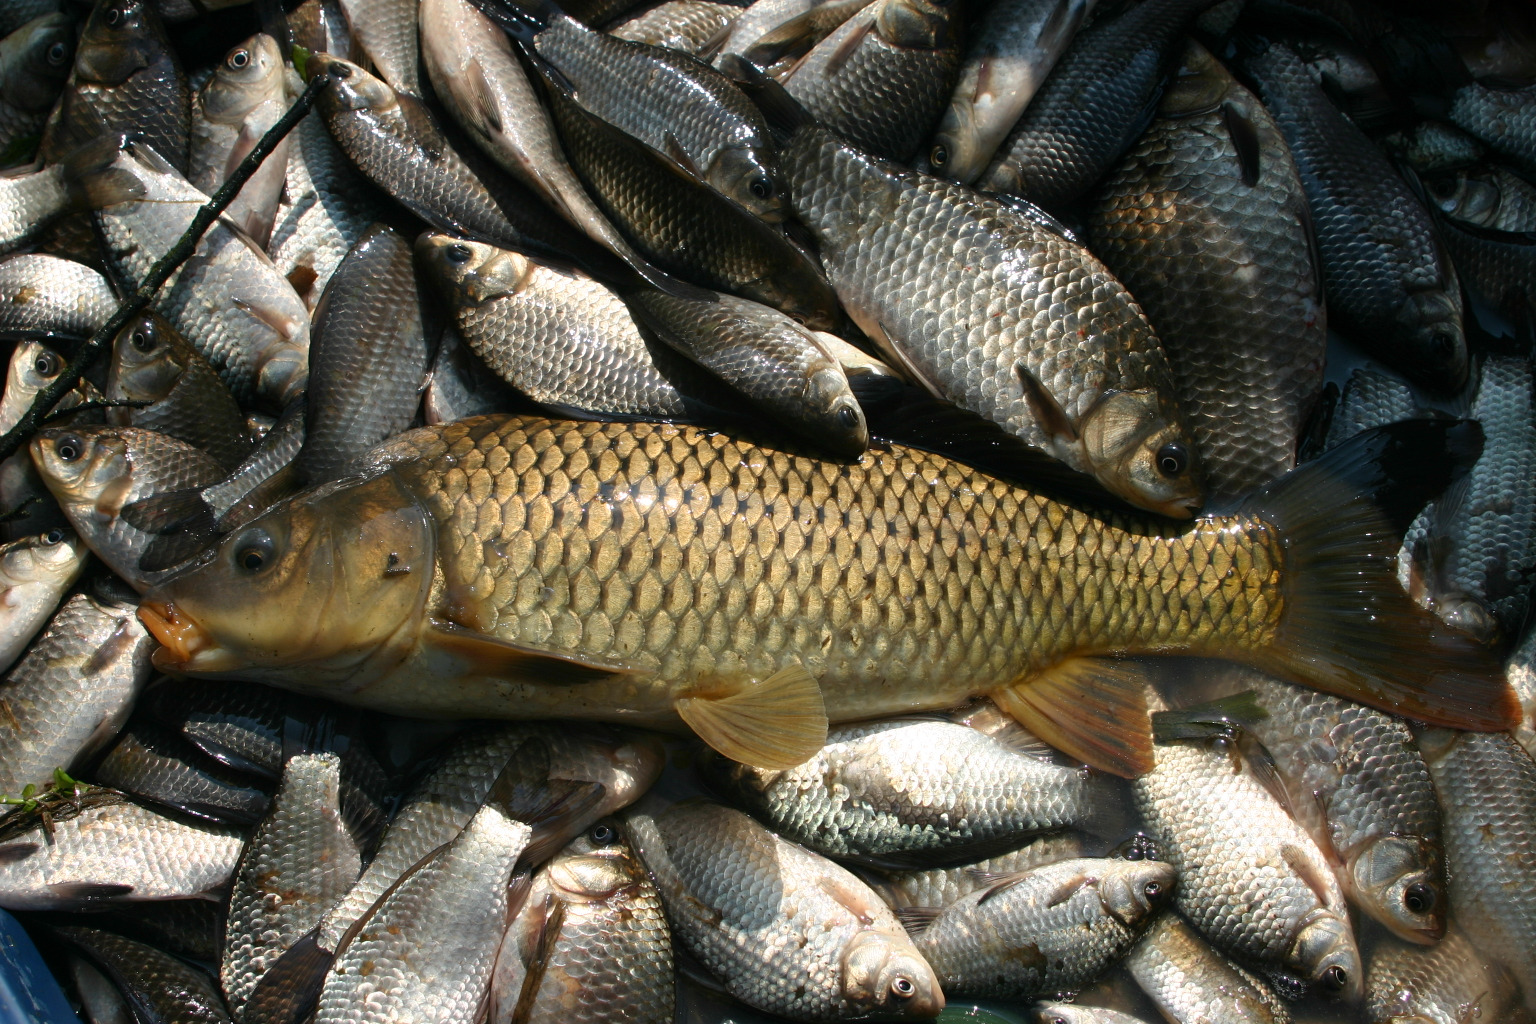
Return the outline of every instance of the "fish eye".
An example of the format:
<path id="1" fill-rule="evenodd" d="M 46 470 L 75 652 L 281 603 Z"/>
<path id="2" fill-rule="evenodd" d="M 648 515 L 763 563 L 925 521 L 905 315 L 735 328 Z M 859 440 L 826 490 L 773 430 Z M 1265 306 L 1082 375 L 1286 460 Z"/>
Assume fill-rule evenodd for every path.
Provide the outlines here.
<path id="1" fill-rule="evenodd" d="M 1157 881 L 1149 881 L 1144 886 L 1143 890 L 1147 899 L 1154 901 L 1158 900 L 1163 894 L 1163 887 L 1161 883 Z"/>
<path id="2" fill-rule="evenodd" d="M 55 451 L 59 458 L 66 462 L 72 462 L 80 458 L 83 453 L 83 441 L 76 435 L 68 434 L 59 438 L 55 446 Z"/>
<path id="3" fill-rule="evenodd" d="M 55 65 L 63 65 L 68 55 L 68 47 L 61 41 L 51 45 L 46 52 L 46 58 L 49 63 Z"/>
<path id="4" fill-rule="evenodd" d="M 1405 890 L 1403 898 L 1405 905 L 1409 911 L 1415 914 L 1424 914 L 1433 910 L 1436 904 L 1436 894 L 1434 889 L 1426 883 L 1420 882 L 1411 885 Z"/>
<path id="5" fill-rule="evenodd" d="M 753 195 L 760 200 L 767 200 L 773 197 L 776 192 L 772 181 L 765 177 L 760 177 L 753 180 L 749 185 L 749 189 Z"/>
<path id="6" fill-rule="evenodd" d="M 1328 968 L 1324 971 L 1320 979 L 1320 985 L 1325 991 L 1336 993 L 1344 991 L 1348 982 L 1348 976 L 1342 967 L 1335 965 Z"/>
<path id="7" fill-rule="evenodd" d="M 1436 195 L 1443 198 L 1451 198 L 1456 193 L 1457 183 L 1455 179 L 1445 178 L 1433 179 L 1429 184 L 1430 190 Z"/>
<path id="8" fill-rule="evenodd" d="M 1164 476 L 1173 477 L 1179 475 L 1185 470 L 1188 464 L 1188 455 L 1184 445 L 1176 443 L 1170 443 L 1161 447 L 1157 454 L 1157 468 Z"/>
<path id="9" fill-rule="evenodd" d="M 43 536 L 43 543 L 47 546 L 53 546 L 62 542 L 65 535 L 62 528 L 55 527 Z"/>
<path id="10" fill-rule="evenodd" d="M 153 350 L 155 346 L 153 335 L 143 328 L 133 331 L 130 341 L 134 348 L 143 352 L 147 352 Z"/>
<path id="11" fill-rule="evenodd" d="M 1434 356 L 1441 358 L 1447 358 L 1453 353 L 1455 346 L 1455 340 L 1453 335 L 1447 331 L 1437 330 L 1430 336 L 1429 344 Z"/>
<path id="12" fill-rule="evenodd" d="M 942 144 L 937 144 L 932 147 L 929 157 L 930 164 L 937 169 L 947 164 L 949 157 L 947 147 Z"/>
<path id="13" fill-rule="evenodd" d="M 337 63 L 330 66 L 329 73 L 332 78 L 343 80 L 350 78 L 352 75 L 352 68 L 345 64 Z"/>
<path id="14" fill-rule="evenodd" d="M 446 248 L 444 254 L 446 259 L 451 263 L 455 265 L 462 265 L 468 262 L 472 254 L 470 249 L 466 246 L 459 244 L 452 244 Z"/>
<path id="15" fill-rule="evenodd" d="M 853 429 L 857 427 L 859 419 L 857 414 L 853 408 L 845 405 L 839 409 L 837 414 L 840 425 L 847 429 Z"/>
<path id="16" fill-rule="evenodd" d="M 912 980 L 904 976 L 897 975 L 892 981 L 890 985 L 891 992 L 899 999 L 911 999 L 916 993 L 916 987 Z"/>
<path id="17" fill-rule="evenodd" d="M 251 61 L 250 55 L 248 51 L 242 48 L 236 50 L 229 55 L 226 62 L 229 67 L 236 70 L 243 69 L 249 65 Z"/>
<path id="18" fill-rule="evenodd" d="M 37 356 L 33 366 L 35 371 L 40 377 L 51 378 L 57 375 L 62 369 L 62 361 L 58 355 L 50 351 L 44 351 Z"/>
<path id="19" fill-rule="evenodd" d="M 109 27 L 117 27 L 127 19 L 129 11 L 129 4 L 115 4 L 108 7 L 104 14 L 104 20 Z"/>
<path id="20" fill-rule="evenodd" d="M 274 552 L 274 543 L 265 530 L 253 529 L 244 536 L 235 551 L 234 560 L 237 567 L 249 573 L 259 572 L 271 562 Z"/>
<path id="21" fill-rule="evenodd" d="M 588 836 L 591 842 L 600 846 L 610 845 L 618 839 L 617 832 L 612 826 L 602 824 L 594 827 L 589 831 Z"/>

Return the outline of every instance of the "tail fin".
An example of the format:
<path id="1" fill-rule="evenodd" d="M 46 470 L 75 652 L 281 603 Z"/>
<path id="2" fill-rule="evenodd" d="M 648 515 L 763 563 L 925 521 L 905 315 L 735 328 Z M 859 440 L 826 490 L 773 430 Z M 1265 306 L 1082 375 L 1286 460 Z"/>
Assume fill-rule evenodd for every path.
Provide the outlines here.
<path id="1" fill-rule="evenodd" d="M 102 135 L 72 150 L 62 161 L 64 179 L 72 207 L 83 210 L 96 209 L 142 198 L 145 194 L 144 184 L 126 167 L 119 164 L 124 150 L 149 149 L 140 143 L 135 147 L 135 137 L 118 133 Z"/>
<path id="2" fill-rule="evenodd" d="M 748 96 L 763 114 L 774 134 L 782 140 L 792 137 L 799 129 L 816 125 L 817 121 L 781 84 L 768 77 L 763 71 L 746 59 L 736 54 L 726 54 L 719 59 L 718 68 Z"/>
<path id="3" fill-rule="evenodd" d="M 1369 431 L 1267 486 L 1244 503 L 1242 513 L 1277 526 L 1286 546 L 1281 623 L 1272 642 L 1261 651 L 1237 655 L 1278 676 L 1424 722 L 1475 731 L 1505 731 L 1519 721 L 1519 706 L 1496 657 L 1475 639 L 1451 629 L 1411 601 L 1397 581 L 1395 558 L 1404 530 L 1427 500 L 1463 476 L 1482 449 L 1482 430 L 1476 422 L 1417 420 L 1397 423 Z"/>
<path id="4" fill-rule="evenodd" d="M 473 5 L 511 36 L 526 47 L 532 49 L 534 37 L 547 28 L 551 22 L 565 13 L 551 0 L 471 0 Z"/>

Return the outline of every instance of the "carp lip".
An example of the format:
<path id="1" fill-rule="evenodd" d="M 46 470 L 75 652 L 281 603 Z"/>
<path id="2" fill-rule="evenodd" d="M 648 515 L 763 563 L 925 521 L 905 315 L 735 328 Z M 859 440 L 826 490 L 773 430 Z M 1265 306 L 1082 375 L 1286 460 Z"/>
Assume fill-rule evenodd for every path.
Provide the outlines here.
<path id="1" fill-rule="evenodd" d="M 185 667 L 202 651 L 213 646 L 207 634 L 196 622 L 177 610 L 173 603 L 154 600 L 143 600 L 138 610 L 138 618 L 161 645 L 161 650 L 155 652 L 152 659 L 156 667 L 165 670 L 177 670 Z"/>

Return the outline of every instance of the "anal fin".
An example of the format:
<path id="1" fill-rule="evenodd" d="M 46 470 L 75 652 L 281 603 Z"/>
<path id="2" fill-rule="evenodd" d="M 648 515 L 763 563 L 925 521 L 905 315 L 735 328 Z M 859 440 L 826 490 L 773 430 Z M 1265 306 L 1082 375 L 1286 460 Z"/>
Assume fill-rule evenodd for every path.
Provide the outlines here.
<path id="1" fill-rule="evenodd" d="M 1111 774 L 1129 778 L 1146 773 L 1154 767 L 1151 728 L 1146 701 L 1146 673 L 1134 663 L 1096 656 L 1073 656 L 1037 674 L 990 692 L 991 699 L 1042 740 L 1091 766 Z"/>
<path id="2" fill-rule="evenodd" d="M 806 670 L 796 663 L 775 673 L 764 681 L 751 683 L 728 695 L 683 697 L 676 701 L 677 712 L 696 734 L 720 754 L 739 762 L 767 770 L 785 770 L 803 763 L 825 747 L 828 723 L 820 686 Z"/>

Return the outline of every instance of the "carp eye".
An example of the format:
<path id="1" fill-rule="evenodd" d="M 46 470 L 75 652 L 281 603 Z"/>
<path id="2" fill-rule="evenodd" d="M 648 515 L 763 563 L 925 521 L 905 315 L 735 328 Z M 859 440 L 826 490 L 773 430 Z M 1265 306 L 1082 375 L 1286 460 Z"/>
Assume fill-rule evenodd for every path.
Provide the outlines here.
<path id="1" fill-rule="evenodd" d="M 142 352 L 152 351 L 155 346 L 153 336 L 143 329 L 133 331 L 130 341 L 134 348 Z"/>
<path id="2" fill-rule="evenodd" d="M 1344 991 L 1348 982 L 1347 974 L 1343 968 L 1335 965 L 1328 968 L 1322 974 L 1319 984 L 1326 992 L 1337 993 Z"/>
<path id="3" fill-rule="evenodd" d="M 591 829 L 588 835 L 591 842 L 600 846 L 610 845 L 618 839 L 616 830 L 608 825 L 598 825 Z"/>
<path id="4" fill-rule="evenodd" d="M 1409 886 L 1404 892 L 1403 901 L 1409 911 L 1415 914 L 1424 914 L 1430 912 L 1436 905 L 1436 894 L 1434 889 L 1427 884 L 1420 882 Z"/>
<path id="5" fill-rule="evenodd" d="M 243 69 L 249 65 L 251 61 L 250 55 L 248 51 L 244 49 L 237 49 L 227 57 L 227 63 L 230 68 L 237 70 Z"/>
<path id="6" fill-rule="evenodd" d="M 104 14 L 104 19 L 109 26 L 117 26 L 121 21 L 123 17 L 123 13 L 118 7 L 109 7 Z"/>
<path id="7" fill-rule="evenodd" d="M 1431 181 L 1428 186 L 1434 194 L 1442 198 L 1451 198 L 1457 190 L 1457 180 L 1448 178 L 1439 178 Z"/>
<path id="8" fill-rule="evenodd" d="M 1144 893 L 1147 899 L 1153 901 L 1160 899 L 1163 894 L 1163 887 L 1161 883 L 1156 881 L 1149 881 L 1144 886 Z"/>
<path id="9" fill-rule="evenodd" d="M 55 527 L 43 536 L 43 543 L 48 546 L 53 546 L 62 542 L 65 536 L 64 531 L 60 527 Z"/>
<path id="10" fill-rule="evenodd" d="M 765 177 L 760 177 L 753 180 L 749 185 L 749 189 L 753 196 L 760 200 L 767 200 L 772 198 L 776 192 L 772 181 Z"/>
<path id="11" fill-rule="evenodd" d="M 56 42 L 46 50 L 46 58 L 48 62 L 53 65 L 63 65 L 67 59 L 68 53 L 68 47 L 62 42 Z"/>
<path id="12" fill-rule="evenodd" d="M 1176 443 L 1169 443 L 1160 448 L 1157 454 L 1157 468 L 1164 476 L 1173 477 L 1179 475 L 1185 470 L 1188 464 L 1188 455 L 1184 446 Z"/>
<path id="13" fill-rule="evenodd" d="M 338 63 L 332 65 L 329 70 L 329 73 L 332 78 L 343 80 L 350 78 L 352 75 L 352 68 L 345 64 Z"/>
<path id="14" fill-rule="evenodd" d="M 1455 350 L 1455 337 L 1448 331 L 1439 330 L 1430 335 L 1429 346 L 1433 354 L 1439 358 L 1449 358 Z"/>
<path id="15" fill-rule="evenodd" d="M 235 550 L 234 559 L 236 566 L 249 573 L 259 572 L 273 560 L 274 546 L 272 539 L 263 529 L 253 529 L 246 534 Z"/>
<path id="16" fill-rule="evenodd" d="M 46 351 L 38 355 L 34 363 L 35 372 L 41 377 L 50 378 L 57 376 L 62 369 L 62 361 L 58 355 L 50 351 Z"/>
<path id="17" fill-rule="evenodd" d="M 455 265 L 462 265 L 468 262 L 472 254 L 470 249 L 466 246 L 459 244 L 453 244 L 446 248 L 444 254 L 446 259 L 451 263 Z"/>
<path id="18" fill-rule="evenodd" d="M 947 147 L 941 144 L 937 144 L 932 147 L 929 157 L 930 164 L 935 168 L 940 168 L 947 164 L 949 157 Z"/>
<path id="19" fill-rule="evenodd" d="M 916 987 L 912 980 L 904 976 L 898 976 L 892 980 L 890 987 L 891 991 L 898 999 L 911 999 L 916 993 Z"/>
<path id="20" fill-rule="evenodd" d="M 837 414 L 840 425 L 847 429 L 853 429 L 857 427 L 859 419 L 858 415 L 854 409 L 848 406 L 844 406 L 839 409 Z"/>
<path id="21" fill-rule="evenodd" d="M 55 449 L 56 453 L 60 459 L 66 462 L 72 462 L 80 458 L 83 452 L 83 441 L 75 435 L 65 435 L 58 440 Z"/>

